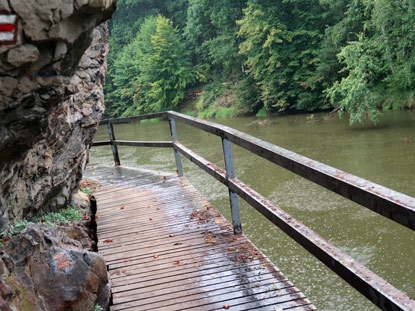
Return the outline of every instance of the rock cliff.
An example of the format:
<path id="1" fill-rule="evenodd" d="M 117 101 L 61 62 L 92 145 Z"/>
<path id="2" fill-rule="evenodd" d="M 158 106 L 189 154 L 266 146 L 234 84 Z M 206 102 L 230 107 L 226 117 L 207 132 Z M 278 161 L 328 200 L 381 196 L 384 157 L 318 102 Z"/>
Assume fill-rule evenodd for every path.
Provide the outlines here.
<path id="1" fill-rule="evenodd" d="M 17 39 L 14 44 L 0 45 L 0 233 L 4 232 L 14 221 L 46 211 L 55 210 L 67 203 L 72 192 L 76 189 L 88 157 L 88 149 L 103 111 L 103 95 L 102 86 L 106 69 L 106 61 L 108 33 L 106 25 L 101 23 L 109 18 L 115 9 L 116 0 L 50 0 L 46 1 L 26 0 L 0 0 L 0 12 L 8 12 L 17 16 Z"/>

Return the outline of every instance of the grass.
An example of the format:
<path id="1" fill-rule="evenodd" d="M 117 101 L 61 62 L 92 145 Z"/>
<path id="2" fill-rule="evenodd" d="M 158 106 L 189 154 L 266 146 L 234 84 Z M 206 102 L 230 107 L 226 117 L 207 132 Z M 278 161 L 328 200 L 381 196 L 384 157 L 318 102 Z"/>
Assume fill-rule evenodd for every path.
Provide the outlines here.
<path id="1" fill-rule="evenodd" d="M 78 221 L 82 220 L 83 216 L 82 210 L 73 206 L 74 205 L 70 205 L 65 208 L 58 211 L 59 212 L 54 212 L 48 213 L 36 218 L 31 221 L 27 220 L 23 220 L 19 222 L 15 222 L 11 227 L 11 235 L 7 235 L 0 238 L 0 242 L 2 243 L 10 239 L 14 235 L 25 229 L 28 225 L 33 224 L 43 224 L 51 226 L 63 224 L 69 224 L 73 221 Z"/>
<path id="2" fill-rule="evenodd" d="M 80 187 L 79 190 L 84 193 L 88 195 L 88 196 L 93 194 L 94 192 L 95 191 L 88 187 Z"/>
<path id="3" fill-rule="evenodd" d="M 267 115 L 267 111 L 265 107 L 262 108 L 257 112 L 256 117 L 266 117 Z"/>
<path id="4" fill-rule="evenodd" d="M 182 113 L 189 116 L 194 117 L 196 116 L 196 112 L 192 110 L 186 110 Z"/>
<path id="5" fill-rule="evenodd" d="M 104 309 L 100 306 L 97 304 L 96 303 L 93 309 L 93 311 L 104 311 Z"/>
<path id="6" fill-rule="evenodd" d="M 155 123 L 160 121 L 162 119 L 160 118 L 151 118 L 153 119 L 149 119 L 141 120 L 140 123 Z"/>

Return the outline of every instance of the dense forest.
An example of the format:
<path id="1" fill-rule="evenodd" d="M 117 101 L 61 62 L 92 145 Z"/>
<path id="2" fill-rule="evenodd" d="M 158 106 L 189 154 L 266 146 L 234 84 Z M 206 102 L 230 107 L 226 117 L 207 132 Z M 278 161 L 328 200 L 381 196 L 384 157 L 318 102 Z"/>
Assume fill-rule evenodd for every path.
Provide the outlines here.
<path id="1" fill-rule="evenodd" d="M 244 114 L 265 114 L 332 110 L 348 114 L 351 123 L 370 120 L 376 123 L 383 109 L 415 107 L 415 2 L 411 0 L 174 0 L 119 0 L 117 11 L 110 24 L 110 49 L 106 87 L 106 113 L 108 117 L 126 116 L 171 109 L 202 117 Z"/>

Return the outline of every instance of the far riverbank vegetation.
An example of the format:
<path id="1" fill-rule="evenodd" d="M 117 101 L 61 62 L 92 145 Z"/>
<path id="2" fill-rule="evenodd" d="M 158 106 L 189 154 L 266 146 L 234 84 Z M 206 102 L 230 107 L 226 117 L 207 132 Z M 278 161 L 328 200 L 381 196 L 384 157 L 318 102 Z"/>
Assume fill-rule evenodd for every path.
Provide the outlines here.
<path id="1" fill-rule="evenodd" d="M 415 108 L 415 3 L 411 0 L 207 0 L 119 0 L 117 10 L 110 24 L 110 48 L 106 86 L 106 117 L 121 117 L 166 110 L 174 110 L 204 118 L 223 116 L 248 115 L 265 116 L 271 114 L 324 111 L 337 111 L 348 116 L 350 124 L 368 121 L 376 123 L 385 109 Z"/>

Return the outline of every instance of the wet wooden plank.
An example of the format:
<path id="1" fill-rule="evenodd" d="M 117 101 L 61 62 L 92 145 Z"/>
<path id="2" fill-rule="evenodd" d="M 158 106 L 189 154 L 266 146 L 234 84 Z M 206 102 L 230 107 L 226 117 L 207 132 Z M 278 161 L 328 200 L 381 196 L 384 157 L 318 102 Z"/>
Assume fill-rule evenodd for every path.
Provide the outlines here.
<path id="1" fill-rule="evenodd" d="M 296 287 L 243 235 L 234 236 L 231 224 L 192 187 L 186 179 L 160 173 L 131 170 L 120 167 L 114 168 L 101 167 L 88 170 L 85 176 L 100 182 L 94 195 L 97 200 L 97 230 L 99 251 L 106 260 L 112 282 L 113 304 L 110 311 L 127 310 L 223 310 L 229 307 L 229 310 L 289 310 L 304 311 L 316 309 Z"/>

